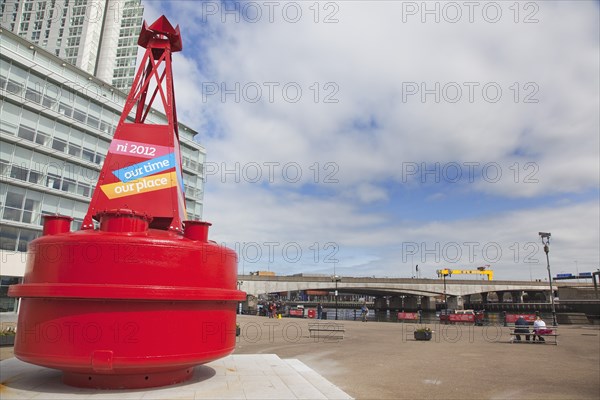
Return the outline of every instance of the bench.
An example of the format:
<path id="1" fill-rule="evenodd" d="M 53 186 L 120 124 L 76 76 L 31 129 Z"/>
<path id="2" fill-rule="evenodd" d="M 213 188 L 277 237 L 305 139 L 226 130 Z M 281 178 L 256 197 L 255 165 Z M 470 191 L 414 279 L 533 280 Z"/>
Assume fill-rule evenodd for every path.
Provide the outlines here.
<path id="1" fill-rule="evenodd" d="M 545 329 L 546 331 L 550 331 L 553 333 L 548 333 L 536 334 L 536 338 L 540 336 L 545 339 L 542 341 L 538 340 L 534 341 L 532 340 L 534 335 L 533 330 L 530 330 L 525 327 L 520 327 L 518 328 L 510 328 L 509 332 L 511 338 L 509 343 L 517 343 L 540 344 L 549 344 L 558 345 L 558 339 L 557 339 L 559 335 L 555 327 Z M 516 329 L 518 331 L 525 330 L 523 329 L 527 329 L 529 333 L 515 333 Z M 517 335 L 522 336 L 521 340 L 517 340 L 516 337 Z M 525 340 L 526 335 L 530 335 L 530 340 Z M 546 340 L 546 338 L 551 339 L 553 340 Z"/>
<path id="2" fill-rule="evenodd" d="M 400 321 L 418 321 L 419 319 L 419 313 L 413 313 L 403 312 L 399 312 L 397 316 L 397 319 Z"/>
<path id="3" fill-rule="evenodd" d="M 345 330 L 343 325 L 336 323 L 314 323 L 308 325 L 309 332 L 310 338 L 318 338 L 322 337 L 326 339 L 340 338 L 343 339 L 344 337 Z"/>

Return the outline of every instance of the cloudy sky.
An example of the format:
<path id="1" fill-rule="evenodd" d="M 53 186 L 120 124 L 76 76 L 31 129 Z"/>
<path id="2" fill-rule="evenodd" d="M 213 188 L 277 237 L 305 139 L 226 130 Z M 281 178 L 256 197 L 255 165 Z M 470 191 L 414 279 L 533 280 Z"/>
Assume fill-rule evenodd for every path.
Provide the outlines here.
<path id="1" fill-rule="evenodd" d="M 270 269 L 280 274 L 321 273 L 342 275 L 434 278 L 438 268 L 469 269 L 489 264 L 498 279 L 547 279 L 546 262 L 538 234 L 540 230 L 552 233 L 550 258 L 553 274 L 595 271 L 599 266 L 599 136 L 599 5 L 596 1 L 478 2 L 323 1 L 283 2 L 145 1 L 145 18 L 150 22 L 163 13 L 182 30 L 184 50 L 174 56 L 176 96 L 180 120 L 200 132 L 196 139 L 207 148 L 204 219 L 213 223 L 210 238 L 238 250 L 240 272 Z"/>

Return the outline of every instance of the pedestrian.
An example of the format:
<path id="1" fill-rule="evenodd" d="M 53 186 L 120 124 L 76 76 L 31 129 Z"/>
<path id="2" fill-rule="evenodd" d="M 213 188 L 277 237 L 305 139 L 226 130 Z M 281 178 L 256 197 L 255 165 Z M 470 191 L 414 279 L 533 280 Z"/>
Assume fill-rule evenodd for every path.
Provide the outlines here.
<path id="1" fill-rule="evenodd" d="M 537 315 L 535 322 L 534 320 L 533 331 L 533 341 L 537 340 L 536 339 L 536 334 L 538 338 L 539 343 L 540 342 L 545 342 L 545 339 L 541 336 L 540 335 L 544 332 L 546 331 L 546 325 L 539 315 Z"/>
<path id="2" fill-rule="evenodd" d="M 361 308 L 361 316 L 362 322 L 367 322 L 368 311 L 370 310 L 368 308 L 365 303 Z"/>
<path id="3" fill-rule="evenodd" d="M 318 303 L 317 308 L 317 319 L 322 319 L 322 317 L 323 307 L 321 303 Z"/>
<path id="4" fill-rule="evenodd" d="M 529 341 L 530 337 L 529 333 L 530 333 L 527 321 L 526 321 L 522 315 L 519 315 L 517 320 L 515 322 L 515 332 L 514 330 L 515 336 L 517 341 L 521 341 L 521 335 L 519 334 L 525 334 L 525 341 Z"/>

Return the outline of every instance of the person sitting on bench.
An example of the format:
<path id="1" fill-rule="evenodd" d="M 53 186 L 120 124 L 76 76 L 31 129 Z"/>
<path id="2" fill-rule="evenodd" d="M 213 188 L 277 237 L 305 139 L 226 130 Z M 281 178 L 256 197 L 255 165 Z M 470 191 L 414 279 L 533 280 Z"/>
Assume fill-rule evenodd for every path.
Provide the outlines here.
<path id="1" fill-rule="evenodd" d="M 529 332 L 530 333 L 527 322 L 521 314 L 515 322 L 515 331 L 514 331 L 517 342 L 521 340 L 521 338 L 520 334 L 525 334 L 525 338 L 528 342 L 530 338 Z"/>
<path id="2" fill-rule="evenodd" d="M 536 339 L 536 334 L 540 342 L 545 342 L 545 339 L 541 336 L 540 335 L 546 332 L 546 325 L 539 315 L 537 315 L 535 322 L 534 320 L 533 330 L 534 334 L 533 335 L 533 339 L 531 340 L 535 341 Z"/>

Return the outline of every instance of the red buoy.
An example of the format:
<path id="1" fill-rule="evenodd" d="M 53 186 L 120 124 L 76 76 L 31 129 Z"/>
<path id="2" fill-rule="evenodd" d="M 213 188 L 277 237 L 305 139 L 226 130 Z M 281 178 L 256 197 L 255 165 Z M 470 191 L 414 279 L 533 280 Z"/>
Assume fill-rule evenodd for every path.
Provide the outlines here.
<path id="1" fill-rule="evenodd" d="M 192 376 L 194 366 L 229 355 L 235 347 L 237 303 L 246 299 L 245 293 L 237 290 L 237 256 L 234 251 L 208 241 L 208 222 L 186 220 L 186 216 L 171 66 L 171 53 L 183 49 L 178 26 L 174 29 L 164 15 L 149 27 L 144 23 L 138 44 L 147 49 L 126 102 L 81 231 L 70 232 L 71 218 L 62 216 L 44 216 L 43 236 L 29 243 L 26 271 L 22 284 L 11 286 L 8 295 L 21 298 L 15 346 L 15 357 L 27 362 L 64 371 L 63 382 L 75 386 L 111 389 L 161 386 L 184 381 Z M 153 101 L 161 99 L 168 121 L 167 125 L 146 124 L 145 120 Z M 147 105 L 146 99 L 152 79 L 156 87 Z M 135 121 L 126 120 L 135 107 Z"/>

